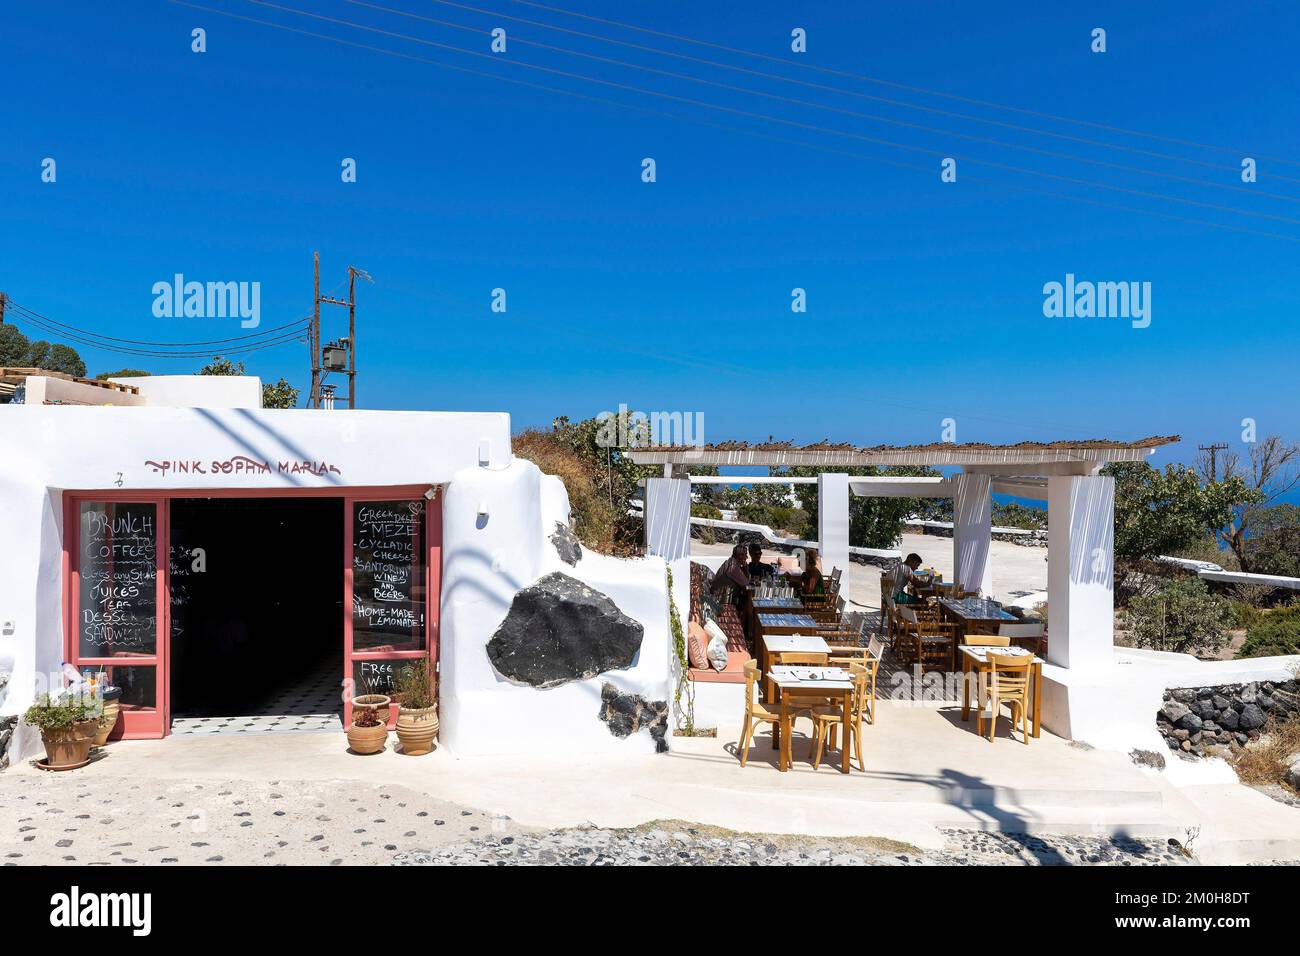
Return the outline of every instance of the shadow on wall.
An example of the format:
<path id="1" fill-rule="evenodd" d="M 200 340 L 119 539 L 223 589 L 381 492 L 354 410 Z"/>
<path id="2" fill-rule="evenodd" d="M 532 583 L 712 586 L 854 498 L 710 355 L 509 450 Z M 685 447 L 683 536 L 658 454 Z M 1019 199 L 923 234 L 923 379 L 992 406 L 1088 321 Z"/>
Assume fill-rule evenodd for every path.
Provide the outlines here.
<path id="1" fill-rule="evenodd" d="M 1075 523 L 1070 535 L 1070 581 L 1075 584 L 1098 585 L 1108 589 L 1112 587 L 1114 568 L 1114 480 L 1106 476 L 1096 476 L 1087 479 L 1073 482 L 1070 490 L 1071 510 Z"/>

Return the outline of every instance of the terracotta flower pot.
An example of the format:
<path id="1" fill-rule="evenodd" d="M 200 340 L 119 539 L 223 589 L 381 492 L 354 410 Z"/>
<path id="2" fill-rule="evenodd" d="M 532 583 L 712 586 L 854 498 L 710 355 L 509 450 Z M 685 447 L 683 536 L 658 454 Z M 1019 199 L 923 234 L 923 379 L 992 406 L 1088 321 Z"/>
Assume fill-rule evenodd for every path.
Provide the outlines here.
<path id="1" fill-rule="evenodd" d="M 373 727 L 358 727 L 355 723 L 349 726 L 346 733 L 350 749 L 356 753 L 366 755 L 380 753 L 385 749 L 387 741 L 387 726 L 382 723 Z"/>
<path id="2" fill-rule="evenodd" d="M 380 717 L 384 723 L 389 722 L 389 712 L 393 707 L 393 698 L 379 693 L 364 693 L 359 697 L 352 698 L 352 710 L 359 708 L 366 708 L 380 711 Z"/>
<path id="3" fill-rule="evenodd" d="M 425 708 L 411 709 L 400 707 L 396 725 L 396 731 L 404 753 L 408 755 L 422 755 L 432 751 L 439 727 L 437 705 Z"/>
<path id="4" fill-rule="evenodd" d="M 106 697 L 103 709 L 103 715 L 98 722 L 97 729 L 93 742 L 94 746 L 101 747 L 105 745 L 117 722 L 120 712 L 120 701 L 116 698 L 110 699 Z"/>
<path id="5" fill-rule="evenodd" d="M 46 764 L 51 767 L 74 766 L 86 762 L 98 727 L 98 720 L 92 719 L 77 723 L 67 728 L 42 730 L 42 738 L 46 751 Z"/>

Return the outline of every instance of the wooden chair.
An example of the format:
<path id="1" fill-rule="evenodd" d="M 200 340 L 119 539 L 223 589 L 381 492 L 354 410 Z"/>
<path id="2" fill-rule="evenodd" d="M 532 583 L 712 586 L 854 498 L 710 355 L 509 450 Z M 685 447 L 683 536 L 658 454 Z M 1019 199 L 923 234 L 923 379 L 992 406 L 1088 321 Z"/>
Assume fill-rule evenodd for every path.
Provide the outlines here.
<path id="1" fill-rule="evenodd" d="M 829 658 L 828 653 L 817 651 L 783 651 L 770 654 L 771 666 L 828 666 Z"/>
<path id="2" fill-rule="evenodd" d="M 1026 647 L 1041 658 L 1046 653 L 1046 626 L 1041 623 L 1021 623 L 1019 624 L 1003 624 L 999 626 L 998 634 L 1007 637 L 1018 646 Z"/>
<path id="3" fill-rule="evenodd" d="M 1029 655 L 1020 656 L 998 655 L 991 652 L 987 655 L 991 670 L 985 675 L 986 684 L 981 693 L 981 706 L 977 722 L 977 731 L 982 737 L 984 720 L 989 721 L 988 738 L 992 743 L 995 733 L 997 718 L 1002 702 L 1010 705 L 1013 730 L 1018 716 L 1025 745 L 1029 743 L 1029 731 L 1028 718 L 1032 660 Z M 988 717 L 984 716 L 986 708 L 991 711 Z"/>
<path id="4" fill-rule="evenodd" d="M 969 646 L 979 646 L 1004 648 L 1010 646 L 1010 638 L 1005 636 L 998 635 L 976 634 L 969 634 L 964 637 L 962 644 Z"/>
<path id="5" fill-rule="evenodd" d="M 922 613 L 918 615 L 919 608 L 907 607 L 898 608 L 901 632 L 895 641 L 896 648 L 905 665 L 910 667 L 919 663 L 923 671 L 930 665 L 945 670 L 955 669 L 957 633 L 956 625 L 938 621 L 937 617 Z"/>
<path id="6" fill-rule="evenodd" d="M 741 768 L 746 765 L 748 753 L 755 725 L 759 723 L 769 723 L 773 725 L 773 734 L 775 738 L 775 729 L 780 720 L 780 713 L 769 711 L 755 696 L 755 686 L 761 678 L 757 662 L 751 659 L 742 666 L 745 680 L 745 710 L 739 747 Z"/>
<path id="7" fill-rule="evenodd" d="M 862 722 L 867 709 L 867 697 L 870 680 L 867 666 L 854 664 L 849 667 L 853 686 L 850 698 L 850 709 L 846 731 L 845 747 L 853 747 L 861 770 L 866 771 L 862 747 Z M 816 740 L 813 758 L 813 768 L 818 769 L 827 735 L 831 735 L 830 747 L 834 749 L 836 745 L 835 738 L 836 729 L 843 723 L 843 715 L 839 706 L 814 707 L 811 712 L 815 728 Z"/>
<path id="8" fill-rule="evenodd" d="M 967 590 L 957 587 L 950 596 L 952 600 L 963 600 L 967 598 L 976 598 L 980 597 L 980 590 Z"/>

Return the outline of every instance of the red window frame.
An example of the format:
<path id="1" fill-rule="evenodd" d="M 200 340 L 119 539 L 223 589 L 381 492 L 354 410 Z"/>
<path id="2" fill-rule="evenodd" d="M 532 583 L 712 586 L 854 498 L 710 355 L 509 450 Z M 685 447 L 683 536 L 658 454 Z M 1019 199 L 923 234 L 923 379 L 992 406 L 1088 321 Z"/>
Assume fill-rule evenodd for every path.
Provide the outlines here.
<path id="1" fill-rule="evenodd" d="M 429 485 L 294 489 L 244 489 L 240 488 L 132 490 L 70 490 L 64 493 L 63 577 L 64 659 L 78 666 L 156 666 L 155 708 L 143 708 L 125 705 L 114 739 L 161 738 L 169 733 L 171 720 L 170 617 L 170 507 L 173 498 L 204 498 L 325 497 L 343 500 L 343 671 L 341 677 L 346 722 L 351 720 L 351 682 L 355 660 L 405 660 L 427 658 L 437 680 L 440 600 L 442 515 L 439 495 L 425 501 L 425 648 L 421 651 L 353 651 L 352 604 L 353 505 L 357 501 L 402 501 L 425 497 Z M 79 515 L 82 502 L 124 503 L 150 503 L 155 505 L 157 536 L 156 652 L 153 656 L 108 658 L 81 656 L 78 635 L 80 589 L 79 568 L 81 524 Z"/>

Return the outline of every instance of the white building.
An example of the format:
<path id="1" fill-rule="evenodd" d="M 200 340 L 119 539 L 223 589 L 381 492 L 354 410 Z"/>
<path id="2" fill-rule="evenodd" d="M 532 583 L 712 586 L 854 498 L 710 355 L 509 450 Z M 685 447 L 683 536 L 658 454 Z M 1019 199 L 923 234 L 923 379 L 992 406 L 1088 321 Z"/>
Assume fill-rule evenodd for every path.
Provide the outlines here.
<path id="1" fill-rule="evenodd" d="M 290 714 L 317 685 L 337 708 L 341 691 L 384 690 L 401 662 L 429 658 L 438 673 L 443 743 L 454 752 L 655 748 L 646 732 L 616 736 L 600 717 L 603 691 L 668 700 L 670 649 L 665 563 L 656 558 L 626 562 L 586 552 L 573 566 L 563 561 L 552 536 L 569 522 L 568 500 L 561 482 L 511 454 L 509 416 L 499 413 L 263 409 L 256 377 L 170 377 L 123 379 L 132 391 L 111 391 L 55 378 L 28 378 L 25 404 L 0 405 L 0 670 L 0 715 L 20 714 L 42 690 L 61 685 L 64 662 L 85 670 L 107 669 L 124 692 L 119 736 L 164 737 L 182 720 L 202 731 L 205 721 L 228 722 L 259 701 L 281 701 Z M 642 629 L 639 648 L 620 666 L 543 689 L 520 685 L 496 670 L 486 648 L 520 590 L 557 571 L 605 595 Z M 16 760 L 40 753 L 39 737 L 20 725 L 11 756 Z"/>

